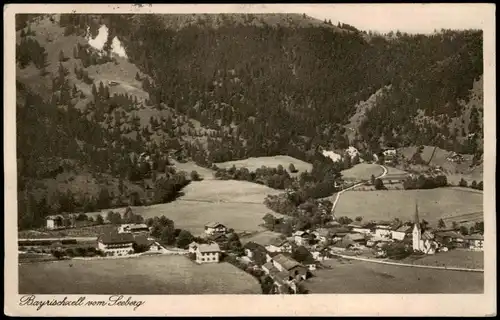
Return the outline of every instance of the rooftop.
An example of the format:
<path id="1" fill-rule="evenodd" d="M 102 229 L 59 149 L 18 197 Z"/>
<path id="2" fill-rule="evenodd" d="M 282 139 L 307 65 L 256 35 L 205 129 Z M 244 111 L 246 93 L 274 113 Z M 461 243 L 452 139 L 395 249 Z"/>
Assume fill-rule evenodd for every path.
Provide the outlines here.
<path id="1" fill-rule="evenodd" d="M 465 236 L 465 239 L 468 240 L 484 240 L 484 236 L 480 234 L 473 234 L 471 235 Z"/>
<path id="2" fill-rule="evenodd" d="M 249 249 L 254 251 L 258 251 L 267 252 L 264 246 L 261 245 L 252 241 L 250 241 L 244 245 L 244 248 Z"/>
<path id="3" fill-rule="evenodd" d="M 221 251 L 219 245 L 216 243 L 212 243 L 210 244 L 200 244 L 198 247 L 198 251 L 203 252 L 201 253 L 215 252 L 219 252 Z"/>
<path id="4" fill-rule="evenodd" d="M 134 238 L 132 234 L 126 233 L 121 233 L 114 232 L 110 233 L 106 233 L 99 236 L 98 241 L 102 242 L 104 244 L 121 244 L 132 243 L 134 242 Z"/>
<path id="5" fill-rule="evenodd" d="M 301 266 L 301 264 L 295 260 L 282 254 L 279 254 L 275 256 L 274 255 L 273 260 L 278 263 L 282 266 L 287 270 L 289 270 L 295 267 L 300 266 Z"/>
<path id="6" fill-rule="evenodd" d="M 270 242 L 270 245 L 277 246 L 275 247 L 280 247 L 285 244 L 289 242 L 287 241 L 289 240 L 285 239 L 276 238 L 274 239 Z"/>
<path id="7" fill-rule="evenodd" d="M 225 226 L 218 222 L 210 222 L 206 224 L 205 227 L 211 228 L 215 228 L 219 226 L 223 226 L 223 227 Z"/>

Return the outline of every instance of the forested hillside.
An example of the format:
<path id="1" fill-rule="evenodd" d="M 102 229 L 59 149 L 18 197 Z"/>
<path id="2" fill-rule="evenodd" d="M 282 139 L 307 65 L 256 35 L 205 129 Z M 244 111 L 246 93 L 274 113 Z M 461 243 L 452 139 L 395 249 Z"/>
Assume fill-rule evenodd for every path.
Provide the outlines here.
<path id="1" fill-rule="evenodd" d="M 180 160 L 192 160 L 208 168 L 213 163 L 260 156 L 289 155 L 308 162 L 319 161 L 315 149 L 332 146 L 342 149 L 353 143 L 365 152 L 378 152 L 382 145 L 409 146 L 425 144 L 469 154 L 482 154 L 482 32 L 477 30 L 463 31 L 444 30 L 431 36 L 401 34 L 381 35 L 360 31 L 347 24 L 334 25 L 302 15 L 90 15 L 64 14 L 60 15 L 16 15 L 17 43 L 17 133 L 19 188 L 25 195 L 19 202 L 29 203 L 27 194 L 48 186 L 37 187 L 31 182 L 57 178 L 65 171 L 72 171 L 75 175 L 84 170 L 103 175 L 129 186 L 129 191 L 116 187 L 116 197 L 126 197 L 134 190 L 142 194 L 151 186 L 157 192 L 156 201 L 171 198 L 163 195 L 169 187 L 156 181 L 172 178 L 174 173 L 168 166 L 168 155 L 173 154 Z M 102 24 L 108 28 L 107 40 L 101 51 L 90 47 L 87 39 L 96 37 Z M 123 43 L 127 57 L 116 56 L 111 49 L 115 36 Z M 78 205 L 83 206 L 84 199 L 98 198 L 98 193 L 79 195 Z M 151 162 L 141 161 L 139 155 L 144 152 L 151 154 Z M 370 108 L 358 108 L 360 102 L 370 101 Z M 172 185 L 181 186 L 185 181 L 171 180 Z M 353 127 L 351 119 L 360 119 Z M 47 191 L 39 201 L 46 201 Z"/>

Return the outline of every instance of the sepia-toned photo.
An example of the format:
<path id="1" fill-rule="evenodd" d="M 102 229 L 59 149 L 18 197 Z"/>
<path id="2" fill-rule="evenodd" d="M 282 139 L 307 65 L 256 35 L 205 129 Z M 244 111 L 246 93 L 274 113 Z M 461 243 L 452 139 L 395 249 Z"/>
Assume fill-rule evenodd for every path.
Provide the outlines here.
<path id="1" fill-rule="evenodd" d="M 433 19 L 391 24 L 380 18 L 362 22 L 355 6 L 326 5 L 288 5 L 290 12 L 267 10 L 265 5 L 213 13 L 210 9 L 169 13 L 169 5 L 127 5 L 128 11 L 114 12 L 111 5 L 99 12 L 34 10 L 12 14 L 12 25 L 11 90 L 10 106 L 4 108 L 15 119 L 10 136 L 5 132 L 4 143 L 12 145 L 10 195 L 12 223 L 5 241 L 18 246 L 12 252 L 17 281 L 10 290 L 17 293 L 15 305 L 35 314 L 66 306 L 74 295 L 74 306 L 98 306 L 86 296 L 103 295 L 109 306 L 124 306 L 139 313 L 150 305 L 140 295 L 168 298 L 210 295 L 220 304 L 234 295 L 251 303 L 255 294 L 268 297 L 344 295 L 469 294 L 486 295 L 485 282 L 496 282 L 496 269 L 485 280 L 486 258 L 496 260 L 495 204 L 485 207 L 483 192 L 488 188 L 494 203 L 495 113 L 494 83 L 484 73 L 494 71 L 494 61 L 486 71 L 484 22 Z M 382 18 L 385 5 L 377 10 Z"/>

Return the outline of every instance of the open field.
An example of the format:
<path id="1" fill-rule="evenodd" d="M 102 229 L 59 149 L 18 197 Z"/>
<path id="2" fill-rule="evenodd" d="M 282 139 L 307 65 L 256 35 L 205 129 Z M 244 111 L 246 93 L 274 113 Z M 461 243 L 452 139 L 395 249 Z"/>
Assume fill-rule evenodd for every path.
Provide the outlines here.
<path id="1" fill-rule="evenodd" d="M 422 159 L 426 162 L 430 161 L 430 166 L 438 166 L 442 167 L 444 172 L 447 177 L 449 183 L 456 185 L 463 177 L 469 184 L 474 180 L 478 182 L 483 180 L 483 165 L 481 164 L 473 168 L 470 168 L 473 157 L 472 155 L 462 155 L 464 159 L 461 164 L 448 161 L 447 158 L 452 152 L 438 148 L 434 151 L 434 146 L 425 146 L 421 155 Z M 417 147 L 406 147 L 398 150 L 405 158 L 410 159 L 417 150 Z M 426 166 L 409 166 L 414 170 L 420 171 L 426 169 Z"/>
<path id="2" fill-rule="evenodd" d="M 265 197 L 269 194 L 279 194 L 284 191 L 270 188 L 266 186 L 255 183 L 245 181 L 229 180 L 208 180 L 206 181 L 194 182 L 188 185 L 182 190 L 186 194 L 178 199 L 183 200 L 202 200 L 230 202 L 237 202 L 262 204 Z"/>
<path id="3" fill-rule="evenodd" d="M 305 171 L 311 172 L 312 168 L 312 164 L 303 161 L 289 156 L 281 156 L 261 157 L 253 157 L 242 160 L 224 162 L 222 163 L 215 163 L 216 166 L 220 168 L 231 168 L 233 165 L 237 168 L 247 167 L 250 171 L 254 171 L 259 168 L 263 166 L 274 168 L 278 167 L 278 165 L 282 165 L 284 169 L 288 170 L 290 163 L 293 163 L 298 172 L 290 175 L 297 175 Z"/>
<path id="4" fill-rule="evenodd" d="M 20 264 L 19 269 L 19 292 L 23 294 L 257 294 L 261 292 L 259 283 L 250 275 L 228 263 L 198 265 L 183 256 L 168 256 L 162 255 L 123 259 L 83 260 L 61 261 L 46 263 Z"/>
<path id="5" fill-rule="evenodd" d="M 240 237 L 241 243 L 243 244 L 247 243 L 251 241 L 260 244 L 264 246 L 269 245 L 274 239 L 278 238 L 281 234 L 279 233 L 267 230 L 268 231 L 259 232 L 250 236 L 244 237 Z"/>
<path id="6" fill-rule="evenodd" d="M 404 263 L 411 263 L 420 265 L 439 266 L 456 267 L 461 268 L 480 269 L 484 268 L 484 252 L 463 250 L 459 249 L 455 249 L 447 252 L 441 252 L 434 255 L 428 255 L 417 257 L 411 256 L 403 260 L 397 261 Z"/>
<path id="7" fill-rule="evenodd" d="M 164 215 L 174 221 L 179 228 L 187 229 L 194 234 L 202 234 L 205 224 L 211 221 L 216 221 L 222 223 L 238 232 L 247 231 L 261 231 L 266 230 L 258 225 L 263 223 L 262 216 L 271 211 L 262 203 L 266 195 L 279 193 L 279 191 L 254 183 L 244 181 L 224 180 L 205 180 L 200 182 L 193 182 L 184 189 L 185 195 L 173 202 L 145 207 L 133 207 L 133 211 L 144 216 L 145 218 Z"/>
<path id="8" fill-rule="evenodd" d="M 342 177 L 346 179 L 353 179 L 358 181 L 361 180 L 369 180 L 373 174 L 376 177 L 380 176 L 383 172 L 383 170 L 381 166 L 377 164 L 361 163 L 356 165 L 349 169 L 341 171 Z"/>
<path id="9" fill-rule="evenodd" d="M 133 207 L 135 213 L 143 215 L 145 218 L 164 215 L 174 221 L 177 228 L 186 229 L 196 235 L 203 233 L 205 223 L 213 221 L 220 222 L 229 228 L 233 228 L 236 232 L 251 231 L 261 231 L 266 229 L 258 225 L 263 223 L 262 218 L 268 211 L 266 207 L 262 204 L 219 203 L 190 201 L 177 200 L 177 201 L 166 204 L 155 205 L 147 207 Z"/>
<path id="10" fill-rule="evenodd" d="M 335 212 L 336 216 L 347 216 L 353 219 L 357 216 L 363 216 L 364 220 L 391 220 L 395 218 L 412 221 L 415 210 L 415 203 L 418 202 L 420 218 L 434 224 L 441 218 L 452 221 L 453 217 L 473 213 L 482 212 L 483 208 L 483 198 L 482 194 L 470 192 L 466 192 L 455 188 L 437 188 L 439 189 L 419 190 L 355 191 L 349 191 L 342 194 L 336 207 Z"/>
<path id="11" fill-rule="evenodd" d="M 332 269 L 315 270 L 315 277 L 305 281 L 306 286 L 310 293 L 347 293 L 351 294 L 358 293 L 368 294 L 373 293 L 428 293 L 482 293 L 484 289 L 484 273 L 439 270 L 385 265 L 360 261 L 335 260 L 325 261 L 324 264 L 330 265 Z"/>

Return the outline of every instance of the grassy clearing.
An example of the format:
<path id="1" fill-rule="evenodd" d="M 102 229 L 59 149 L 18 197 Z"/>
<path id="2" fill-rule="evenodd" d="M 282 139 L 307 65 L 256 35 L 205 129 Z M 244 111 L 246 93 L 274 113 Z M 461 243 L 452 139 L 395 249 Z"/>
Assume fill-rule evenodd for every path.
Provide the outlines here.
<path id="1" fill-rule="evenodd" d="M 145 218 L 164 215 L 174 221 L 179 228 L 186 229 L 197 235 L 203 232 L 204 226 L 207 222 L 216 221 L 222 223 L 238 232 L 249 231 L 261 231 L 266 230 L 259 225 L 263 223 L 262 218 L 269 210 L 263 203 L 265 195 L 279 192 L 264 186 L 244 181 L 233 181 L 206 180 L 199 182 L 193 182 L 184 189 L 185 195 L 173 202 L 145 207 L 133 207 L 134 212 L 143 215 Z"/>
<path id="2" fill-rule="evenodd" d="M 459 250 L 457 249 L 446 252 L 442 252 L 432 255 L 421 256 L 415 259 L 415 257 L 409 257 L 404 260 L 399 262 L 404 262 L 416 264 L 420 265 L 439 266 L 456 267 L 460 268 L 483 269 L 484 267 L 484 253 L 475 251 Z"/>
<path id="3" fill-rule="evenodd" d="M 465 192 L 461 190 L 453 188 L 438 188 L 440 189 L 422 190 L 356 191 L 357 192 L 349 191 L 342 194 L 335 210 L 336 216 L 347 216 L 353 218 L 357 216 L 363 216 L 365 220 L 392 219 L 397 217 L 402 220 L 412 220 L 415 209 L 415 204 L 418 200 L 420 218 L 426 220 L 432 224 L 437 222 L 440 218 L 448 218 L 474 212 L 481 212 L 483 209 L 483 198 L 482 194 L 470 192 Z"/>
<path id="4" fill-rule="evenodd" d="M 226 180 L 205 180 L 207 181 L 194 182 L 185 187 L 182 191 L 186 194 L 179 199 L 184 200 L 202 200 L 236 202 L 250 202 L 260 204 L 262 204 L 265 197 L 269 194 L 279 194 L 283 191 L 272 189 L 266 186 L 246 181 Z"/>
<path id="5" fill-rule="evenodd" d="M 298 172 L 291 175 L 296 175 L 302 172 L 306 171 L 311 172 L 312 168 L 312 164 L 308 163 L 292 157 L 288 156 L 281 156 L 261 157 L 252 157 L 247 159 L 234 161 L 230 161 L 221 163 L 216 163 L 217 167 L 222 168 L 231 168 L 233 165 L 237 168 L 247 167 L 250 171 L 254 171 L 259 168 L 263 166 L 274 168 L 278 167 L 278 165 L 282 165 L 287 171 L 290 164 L 293 163 Z"/>
<path id="6" fill-rule="evenodd" d="M 268 231 L 259 232 L 247 237 L 240 237 L 240 239 L 242 243 L 243 244 L 247 243 L 251 241 L 265 246 L 270 244 L 274 239 L 278 238 L 278 237 L 282 234 L 271 231 L 267 230 Z"/>
<path id="7" fill-rule="evenodd" d="M 135 212 L 144 216 L 145 218 L 164 215 L 174 221 L 177 227 L 188 230 L 194 234 L 199 234 L 203 233 L 204 225 L 211 221 L 217 221 L 226 225 L 227 227 L 235 229 L 236 232 L 251 231 L 261 231 L 265 229 L 259 226 L 262 222 L 262 218 L 268 210 L 263 204 L 218 203 L 187 201 L 178 200 L 171 203 L 151 206 L 147 207 L 139 207 L 133 208 Z"/>
<path id="8" fill-rule="evenodd" d="M 449 271 L 395 266 L 359 261 L 348 261 L 344 260 L 338 261 L 337 259 L 324 262 L 333 268 L 314 271 L 316 276 L 306 281 L 306 287 L 313 293 L 346 293 L 350 294 L 359 293 L 367 294 L 374 293 L 419 293 L 423 294 L 440 293 L 482 293 L 484 289 L 484 273 Z"/>
<path id="9" fill-rule="evenodd" d="M 116 259 L 59 261 L 50 263 L 23 264 L 19 266 L 19 293 L 24 294 L 257 294 L 261 292 L 259 283 L 250 275 L 228 263 L 197 265 L 184 256 L 168 256 L 162 255 L 136 258 Z"/>
<path id="10" fill-rule="evenodd" d="M 360 180 L 369 180 L 373 174 L 376 177 L 380 176 L 383 172 L 383 170 L 380 165 L 375 164 L 361 163 L 356 165 L 349 169 L 342 171 L 342 176 L 346 179 L 351 179 L 359 181 Z"/>

